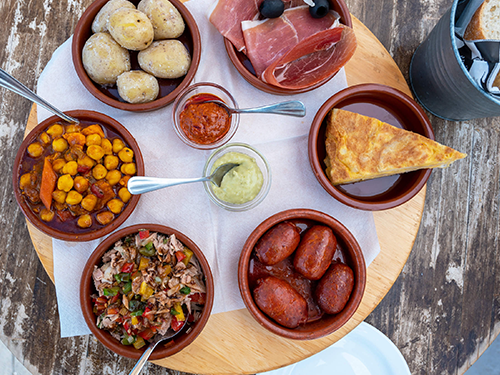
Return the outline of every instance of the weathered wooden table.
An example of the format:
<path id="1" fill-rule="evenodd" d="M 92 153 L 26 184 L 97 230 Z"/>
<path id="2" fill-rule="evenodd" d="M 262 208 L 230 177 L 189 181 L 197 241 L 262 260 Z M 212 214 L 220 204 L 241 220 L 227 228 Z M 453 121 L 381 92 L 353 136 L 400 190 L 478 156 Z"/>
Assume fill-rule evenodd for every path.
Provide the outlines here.
<path id="1" fill-rule="evenodd" d="M 495 118 L 458 123 L 446 122 L 431 116 L 437 140 L 470 155 L 453 173 L 434 171 L 429 181 L 422 223 L 412 252 L 398 280 L 382 302 L 367 320 L 388 335 L 402 351 L 413 373 L 430 373 L 461 374 L 471 365 L 497 335 L 500 328 L 499 304 L 500 296 L 495 270 L 500 266 L 497 237 L 498 227 L 499 168 L 497 155 L 499 123 Z M 0 227 L 5 244 L 0 251 L 0 338 L 33 374 L 126 374 L 134 362 L 122 358 L 101 356 L 105 352 L 92 336 L 59 339 L 59 325 L 54 287 L 37 257 L 27 231 L 25 221 L 14 199 L 11 182 L 12 161 L 23 136 L 31 103 L 5 90 L 0 90 L 0 135 L 3 147 L 0 167 L 6 181 L 2 182 Z M 34 2 L 3 0 L 0 9 L 4 27 L 1 36 L 0 66 L 21 80 L 29 87 L 34 88 L 39 75 L 54 50 L 71 35 L 78 19 L 91 0 L 49 0 Z M 380 0 L 347 0 L 352 14 L 359 18 L 374 33 L 390 52 L 406 78 L 411 54 L 450 5 L 452 1 L 428 3 L 424 0 L 400 3 Z M 150 374 L 165 374 L 174 372 L 151 364 L 147 369 Z"/>

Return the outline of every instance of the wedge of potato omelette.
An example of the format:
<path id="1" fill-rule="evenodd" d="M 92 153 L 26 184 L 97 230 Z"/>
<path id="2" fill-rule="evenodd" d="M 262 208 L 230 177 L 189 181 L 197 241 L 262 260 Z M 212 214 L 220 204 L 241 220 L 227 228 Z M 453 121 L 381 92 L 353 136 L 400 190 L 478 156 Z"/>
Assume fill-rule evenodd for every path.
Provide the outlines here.
<path id="1" fill-rule="evenodd" d="M 328 114 L 326 134 L 326 148 L 327 156 L 325 160 L 327 176 L 334 185 L 345 184 L 423 169 L 432 168 L 445 168 L 455 161 L 463 158 L 467 155 L 413 132 L 398 128 L 382 121 L 355 113 L 335 108 Z"/>

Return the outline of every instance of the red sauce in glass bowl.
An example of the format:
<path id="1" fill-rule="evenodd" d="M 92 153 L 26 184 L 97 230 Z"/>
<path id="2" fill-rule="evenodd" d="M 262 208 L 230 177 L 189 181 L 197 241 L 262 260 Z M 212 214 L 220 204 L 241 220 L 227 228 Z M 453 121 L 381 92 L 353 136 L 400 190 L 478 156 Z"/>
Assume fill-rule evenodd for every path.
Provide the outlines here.
<path id="1" fill-rule="evenodd" d="M 188 100 L 184 108 L 181 112 L 179 116 L 180 127 L 188 139 L 198 144 L 208 145 L 213 143 L 224 137 L 230 129 L 231 123 L 231 116 L 224 108 L 215 103 L 207 103 L 208 100 L 217 100 L 221 101 L 223 100 L 215 95 L 202 93 L 195 95 Z"/>

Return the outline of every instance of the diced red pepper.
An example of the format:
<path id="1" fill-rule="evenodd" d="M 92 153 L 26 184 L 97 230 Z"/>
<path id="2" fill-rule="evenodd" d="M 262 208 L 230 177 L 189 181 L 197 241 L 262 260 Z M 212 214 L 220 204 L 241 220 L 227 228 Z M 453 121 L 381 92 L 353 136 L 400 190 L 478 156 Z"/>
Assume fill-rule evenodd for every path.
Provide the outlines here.
<path id="1" fill-rule="evenodd" d="M 190 296 L 191 301 L 200 304 L 205 304 L 206 300 L 206 293 L 195 293 Z"/>
<path id="2" fill-rule="evenodd" d="M 148 237 L 149 237 L 150 233 L 149 230 L 141 230 L 140 232 L 139 230 L 139 235 L 140 239 L 144 239 Z"/>
<path id="3" fill-rule="evenodd" d="M 104 197 L 104 193 L 96 184 L 92 184 L 91 186 L 91 190 L 93 194 L 99 198 L 103 198 Z"/>
<path id="4" fill-rule="evenodd" d="M 147 328 L 137 334 L 145 340 L 149 340 L 156 334 L 149 328 Z"/>
<path id="5" fill-rule="evenodd" d="M 79 165 L 77 168 L 77 172 L 83 175 L 87 174 L 91 169 L 91 168 L 87 166 Z"/>
<path id="6" fill-rule="evenodd" d="M 132 325 L 128 322 L 130 321 L 125 321 L 123 324 L 124 329 L 130 334 L 131 326 Z"/>
<path id="7" fill-rule="evenodd" d="M 121 297 L 120 293 L 118 293 L 118 294 L 112 297 L 109 303 L 110 305 L 115 303 L 119 301 Z"/>
<path id="8" fill-rule="evenodd" d="M 121 273 L 128 273 L 132 272 L 134 265 L 134 263 L 125 263 L 122 268 L 121 271 Z"/>
<path id="9" fill-rule="evenodd" d="M 178 250 L 175 254 L 176 257 L 178 262 L 182 261 L 182 260 L 187 257 L 186 256 L 183 252 L 179 251 Z"/>
<path id="10" fill-rule="evenodd" d="M 108 302 L 108 299 L 106 297 L 102 296 L 100 298 L 99 296 L 96 300 L 96 304 L 104 304 Z"/>
<path id="11" fill-rule="evenodd" d="M 176 332 L 180 329 L 181 329 L 184 324 L 184 321 L 178 321 L 176 317 L 175 316 L 172 318 L 171 325 L 172 329 Z"/>
<path id="12" fill-rule="evenodd" d="M 119 309 L 117 308 L 109 308 L 107 311 L 107 315 L 114 315 L 119 313 Z"/>
<path id="13" fill-rule="evenodd" d="M 154 313 L 152 313 L 150 308 L 148 307 L 146 307 L 142 315 L 142 317 L 146 318 L 147 319 L 151 320 L 152 317 L 154 317 Z"/>

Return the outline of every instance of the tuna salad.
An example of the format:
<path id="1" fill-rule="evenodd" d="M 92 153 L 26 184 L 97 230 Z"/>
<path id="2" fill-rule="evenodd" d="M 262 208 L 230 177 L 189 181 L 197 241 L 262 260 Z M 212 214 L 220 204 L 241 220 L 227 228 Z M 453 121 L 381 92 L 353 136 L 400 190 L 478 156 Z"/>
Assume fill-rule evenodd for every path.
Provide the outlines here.
<path id="1" fill-rule="evenodd" d="M 187 324 L 191 324 L 199 320 L 206 298 L 206 291 L 203 272 L 198 261 L 191 251 L 173 235 L 168 236 L 160 233 L 143 230 L 117 241 L 112 248 L 103 255 L 101 264 L 94 269 L 93 276 L 96 293 L 92 297 L 98 328 L 108 330 L 112 336 L 125 345 L 132 345 L 137 349 L 142 347 L 157 334 L 163 335 L 170 329 L 177 331 Z"/>

